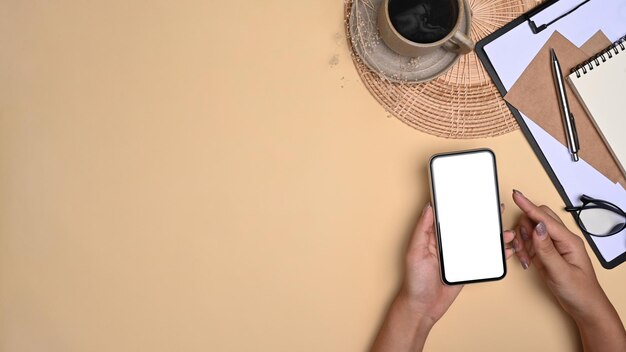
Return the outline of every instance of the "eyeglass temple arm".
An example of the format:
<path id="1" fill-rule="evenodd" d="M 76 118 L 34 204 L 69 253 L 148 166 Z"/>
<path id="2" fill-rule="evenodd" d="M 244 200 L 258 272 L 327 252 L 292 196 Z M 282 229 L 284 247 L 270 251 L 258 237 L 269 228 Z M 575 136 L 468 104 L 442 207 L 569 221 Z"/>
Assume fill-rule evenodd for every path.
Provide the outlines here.
<path id="1" fill-rule="evenodd" d="M 588 202 L 583 202 L 583 205 L 578 207 L 573 206 L 571 207 L 565 207 L 564 209 L 569 212 L 576 212 L 581 211 L 585 209 L 593 209 L 591 208 L 599 209 L 603 209 L 617 213 L 626 216 L 626 213 L 622 209 L 611 203 L 603 201 L 598 201 L 593 198 L 593 206 L 588 206 Z"/>
<path id="2" fill-rule="evenodd" d="M 576 206 L 566 207 L 565 210 L 569 212 L 576 212 L 580 210 L 586 206 L 586 204 L 597 200 L 584 194 L 583 193 L 580 197 L 581 202 L 583 203 L 582 206 Z"/>
<path id="3" fill-rule="evenodd" d="M 593 198 L 584 194 L 582 194 L 580 198 L 581 202 L 586 203 L 586 202 L 590 202 L 595 200 L 597 200 Z"/>

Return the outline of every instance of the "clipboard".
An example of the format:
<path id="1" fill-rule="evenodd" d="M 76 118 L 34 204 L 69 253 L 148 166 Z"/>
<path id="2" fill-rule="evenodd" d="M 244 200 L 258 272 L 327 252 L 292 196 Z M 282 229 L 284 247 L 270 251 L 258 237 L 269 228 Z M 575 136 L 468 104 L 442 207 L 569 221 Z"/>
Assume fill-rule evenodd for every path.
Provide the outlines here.
<path id="1" fill-rule="evenodd" d="M 593 8 L 601 8 L 603 2 L 610 3 L 616 6 L 623 6 L 623 16 L 626 16 L 626 1 L 619 5 L 617 0 L 548 0 L 510 22 L 478 42 L 475 48 L 476 54 L 495 84 L 502 96 L 507 94 L 507 84 L 510 89 L 512 79 L 517 80 L 516 72 L 511 73 L 502 71 L 502 59 L 495 65 L 486 49 L 498 42 L 510 38 L 522 38 L 530 42 L 537 41 L 532 46 L 539 48 L 546 42 L 548 36 L 560 27 L 566 26 L 566 22 L 572 23 L 576 21 L 576 16 Z M 523 133 L 554 185 L 566 206 L 573 206 L 572 198 L 578 202 L 573 190 L 581 186 L 572 187 L 573 181 L 567 179 L 578 175 L 568 175 L 566 171 L 575 166 L 568 166 L 554 157 L 554 152 L 550 151 L 548 144 L 549 138 L 543 135 L 536 125 L 511 105 L 506 103 L 520 126 Z M 626 230 L 613 236 L 621 236 L 613 240 L 619 241 L 617 250 L 622 253 L 615 256 L 615 252 L 607 256 L 608 245 L 598 238 L 583 234 L 602 266 L 607 269 L 611 269 L 626 261 Z M 622 20 L 621 24 L 611 27 L 609 39 L 612 41 L 626 33 L 626 20 Z M 588 20 L 577 24 L 581 27 L 583 32 L 595 33 L 601 26 Z M 613 199 L 606 199 L 621 206 L 626 205 L 626 192 L 620 187 L 624 194 L 619 194 L 621 204 Z M 622 14 L 609 13 L 607 8 L 607 14 L 598 14 L 602 19 L 612 16 L 622 16 Z M 570 184 L 570 195 L 566 188 L 566 184 Z M 579 35 L 585 40 L 592 36 Z M 623 27 L 623 33 L 619 33 L 619 26 Z M 534 58 L 537 52 L 529 54 Z M 544 154 L 544 149 L 551 152 Z M 550 160 L 556 165 L 551 165 Z M 565 160 L 569 157 L 564 155 Z"/>

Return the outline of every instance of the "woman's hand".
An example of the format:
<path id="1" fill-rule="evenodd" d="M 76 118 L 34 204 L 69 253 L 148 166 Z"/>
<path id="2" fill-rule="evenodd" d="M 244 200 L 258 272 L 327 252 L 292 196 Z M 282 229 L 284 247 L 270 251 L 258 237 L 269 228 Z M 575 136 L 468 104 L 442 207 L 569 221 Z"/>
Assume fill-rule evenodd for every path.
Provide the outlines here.
<path id="1" fill-rule="evenodd" d="M 428 205 L 423 210 L 411 239 L 405 260 L 405 274 L 401 288 L 390 306 L 385 319 L 372 347 L 371 352 L 406 352 L 421 351 L 428 335 L 435 322 L 440 319 L 460 292 L 462 286 L 445 286 L 440 279 L 439 264 L 437 253 L 432 206 Z"/>
<path id="2" fill-rule="evenodd" d="M 451 286 L 443 284 L 440 277 L 440 265 L 437 250 L 437 241 L 435 233 L 433 209 L 427 204 L 416 227 L 407 252 L 406 261 L 406 271 L 404 281 L 398 296 L 406 297 L 412 308 L 417 314 L 428 319 L 433 324 L 441 318 L 456 298 L 464 285 L 457 285 Z M 504 235 L 506 259 L 512 256 L 517 250 L 521 250 L 522 245 L 520 241 L 515 239 L 515 231 L 505 231 Z M 504 211 L 503 203 L 500 210 Z"/>
<path id="3" fill-rule="evenodd" d="M 463 285 L 450 286 L 443 284 L 440 275 L 440 268 L 437 250 L 437 243 L 434 225 L 434 216 L 432 207 L 428 204 L 423 211 L 410 242 L 405 260 L 405 273 L 403 283 L 398 295 L 400 299 L 405 299 L 413 313 L 425 319 L 431 325 L 441 318 L 461 291 Z"/>
<path id="4" fill-rule="evenodd" d="M 585 249 L 582 239 L 568 230 L 563 224 L 560 218 L 549 208 L 545 206 L 536 206 L 518 191 L 514 191 L 513 200 L 524 213 L 519 222 L 516 232 L 521 234 L 528 244 L 524 249 L 517 252 L 518 257 L 531 259 L 545 280 L 548 286 L 555 295 L 564 309 L 573 316 L 584 314 L 596 301 L 606 298 L 598 282 L 589 257 Z"/>
<path id="5" fill-rule="evenodd" d="M 428 204 L 424 209 L 413 233 L 405 259 L 405 273 L 402 285 L 389 310 L 372 348 L 372 352 L 392 351 L 396 352 L 421 351 L 427 336 L 432 327 L 445 313 L 461 291 L 463 285 L 447 286 L 441 281 L 434 222 L 433 208 Z M 512 231 L 506 231 L 503 236 L 507 247 L 506 252 L 507 258 L 515 252 L 513 243 L 516 234 Z"/>
<path id="6" fill-rule="evenodd" d="M 535 205 L 518 191 L 514 190 L 513 200 L 523 212 L 516 231 L 527 245 L 515 252 L 522 262 L 531 260 L 548 286 L 566 312 L 571 315 L 579 327 L 585 351 L 622 351 L 626 350 L 626 335 L 620 318 L 599 284 L 582 239 L 567 229 L 559 217 L 548 207 Z"/>

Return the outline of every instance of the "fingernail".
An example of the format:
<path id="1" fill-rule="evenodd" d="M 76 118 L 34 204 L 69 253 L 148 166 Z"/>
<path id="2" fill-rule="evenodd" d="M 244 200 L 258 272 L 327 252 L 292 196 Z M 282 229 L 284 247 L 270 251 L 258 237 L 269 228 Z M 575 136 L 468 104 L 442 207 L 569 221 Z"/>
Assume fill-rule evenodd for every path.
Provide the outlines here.
<path id="1" fill-rule="evenodd" d="M 422 215 L 425 214 L 428 209 L 431 208 L 431 204 L 429 203 L 427 203 L 427 204 L 424 208 L 422 212 Z"/>
<path id="2" fill-rule="evenodd" d="M 547 236 L 547 230 L 545 225 L 543 222 L 539 222 L 535 228 L 537 235 L 540 240 L 544 240 Z"/>
<path id="3" fill-rule="evenodd" d="M 516 237 L 513 241 L 513 247 L 515 251 L 515 252 L 519 252 L 521 250 L 520 246 L 521 247 L 520 243 Z"/>
<path id="4" fill-rule="evenodd" d="M 525 258 L 521 260 L 521 264 L 524 270 L 527 270 L 529 266 L 528 262 L 526 258 Z"/>
<path id="5" fill-rule="evenodd" d="M 521 226 L 520 230 L 521 236 L 524 241 L 528 241 L 529 239 L 529 237 L 527 231 L 525 227 Z"/>

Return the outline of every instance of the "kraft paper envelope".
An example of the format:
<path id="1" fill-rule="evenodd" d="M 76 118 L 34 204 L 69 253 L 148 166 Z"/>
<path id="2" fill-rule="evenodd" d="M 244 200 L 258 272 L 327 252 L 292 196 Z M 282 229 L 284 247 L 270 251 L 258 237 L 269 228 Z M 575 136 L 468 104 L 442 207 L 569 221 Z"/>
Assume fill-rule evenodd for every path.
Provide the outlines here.
<path id="1" fill-rule="evenodd" d="M 601 33 L 597 33 L 586 43 L 580 49 L 559 33 L 555 31 L 504 98 L 508 102 L 566 146 L 566 136 L 553 77 L 549 53 L 550 48 L 554 49 L 558 58 L 564 77 L 568 76 L 571 69 L 612 43 Z M 575 118 L 580 146 L 579 156 L 589 164 L 612 181 L 626 187 L 626 181 L 619 168 L 581 104 L 577 99 L 570 86 L 566 83 L 566 88 L 571 110 Z M 591 53 L 584 52 L 583 48 Z"/>
<path id="2" fill-rule="evenodd" d="M 612 44 L 611 42 L 601 30 L 597 31 L 590 39 L 583 44 L 580 48 L 589 58 L 596 54 L 607 48 L 608 46 Z"/>

